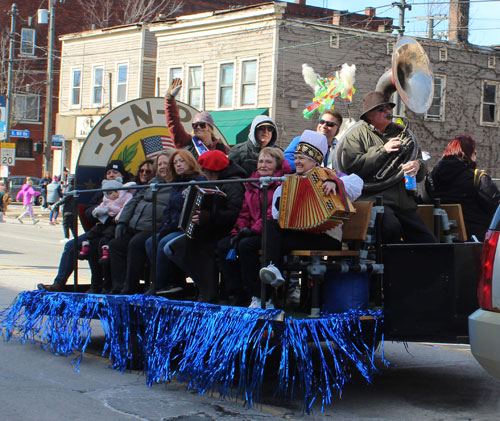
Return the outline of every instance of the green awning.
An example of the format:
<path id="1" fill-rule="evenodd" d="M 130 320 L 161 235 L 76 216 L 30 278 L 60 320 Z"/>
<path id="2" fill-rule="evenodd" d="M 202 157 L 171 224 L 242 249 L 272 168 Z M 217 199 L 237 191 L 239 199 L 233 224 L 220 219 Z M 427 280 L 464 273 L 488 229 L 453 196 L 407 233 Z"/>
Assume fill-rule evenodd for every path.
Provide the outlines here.
<path id="1" fill-rule="evenodd" d="M 211 114 L 217 127 L 223 134 L 229 145 L 234 145 L 243 142 L 247 140 L 252 121 L 258 115 L 268 115 L 268 108 L 261 108 L 259 109 L 225 111 L 210 111 Z"/>

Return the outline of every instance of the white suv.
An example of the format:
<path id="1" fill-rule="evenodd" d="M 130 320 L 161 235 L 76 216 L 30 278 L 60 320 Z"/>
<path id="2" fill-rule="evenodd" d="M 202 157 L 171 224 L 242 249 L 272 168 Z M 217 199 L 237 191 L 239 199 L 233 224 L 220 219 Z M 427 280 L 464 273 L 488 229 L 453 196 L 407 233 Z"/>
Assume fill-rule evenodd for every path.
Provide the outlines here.
<path id="1" fill-rule="evenodd" d="M 500 246 L 499 242 L 500 236 L 500 207 L 495 214 L 484 241 L 479 272 L 478 287 L 478 296 L 480 308 L 469 316 L 469 335 L 472 354 L 488 373 L 500 380 Z"/>

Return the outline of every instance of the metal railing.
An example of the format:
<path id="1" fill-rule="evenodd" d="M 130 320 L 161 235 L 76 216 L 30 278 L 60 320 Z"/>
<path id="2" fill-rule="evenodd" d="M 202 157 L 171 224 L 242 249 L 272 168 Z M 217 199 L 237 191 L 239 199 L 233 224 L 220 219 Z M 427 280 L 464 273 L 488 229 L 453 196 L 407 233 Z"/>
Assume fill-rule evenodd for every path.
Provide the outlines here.
<path id="1" fill-rule="evenodd" d="M 151 231 L 152 237 L 152 258 L 151 277 L 154 283 L 156 275 L 157 235 L 157 197 L 158 191 L 165 188 L 180 187 L 184 186 L 188 187 L 193 185 L 214 187 L 219 185 L 230 184 L 260 183 L 262 187 L 262 216 L 263 222 L 261 236 L 261 257 L 262 267 L 267 263 L 267 222 L 268 192 L 269 184 L 273 182 L 284 181 L 286 176 L 280 177 L 266 177 L 242 179 L 195 181 L 166 183 L 154 183 L 146 185 L 136 185 L 117 188 L 77 190 L 63 193 L 66 196 L 73 196 L 73 211 L 75 215 L 79 215 L 78 208 L 78 197 L 83 194 L 87 194 L 100 192 L 126 190 L 143 190 L 151 189 L 152 193 L 152 227 Z M 73 245 L 74 257 L 74 290 L 76 291 L 78 284 L 78 220 L 74 217 L 73 224 L 74 232 L 75 236 Z M 261 306 L 265 309 L 266 297 L 266 285 L 261 281 Z"/>

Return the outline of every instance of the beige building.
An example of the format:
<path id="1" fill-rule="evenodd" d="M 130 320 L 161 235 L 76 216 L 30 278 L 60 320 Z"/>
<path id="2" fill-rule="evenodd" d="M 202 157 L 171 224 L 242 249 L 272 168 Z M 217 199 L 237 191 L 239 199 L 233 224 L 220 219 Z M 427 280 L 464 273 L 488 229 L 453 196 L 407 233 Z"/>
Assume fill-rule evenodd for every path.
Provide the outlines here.
<path id="1" fill-rule="evenodd" d="M 276 120 L 280 129 L 279 144 L 284 147 L 305 129 L 315 129 L 317 119 L 305 120 L 302 114 L 305 104 L 311 101 L 314 94 L 302 79 L 302 63 L 309 63 L 320 76 L 333 76 L 343 63 L 356 64 L 356 93 L 350 106 L 337 99 L 334 106 L 344 115 L 358 119 L 363 95 L 374 89 L 378 79 L 391 64 L 392 49 L 397 39 L 394 34 L 345 28 L 323 20 L 319 23 L 286 15 L 287 3 L 276 2 L 238 9 L 195 14 L 148 26 L 136 25 L 62 36 L 61 89 L 56 132 L 73 141 L 73 164 L 78 153 L 78 143 L 84 140 L 85 128 L 81 130 L 79 121 L 104 114 L 124 101 L 147 96 L 163 96 L 172 77 L 183 78 L 183 87 L 178 99 L 195 107 L 212 112 L 217 125 L 231 145 L 245 140 L 249 122 L 258 114 L 266 113 Z M 434 103 L 425 115 L 416 115 L 410 111 L 406 113 L 423 149 L 431 154 L 433 163 L 440 157 L 448 141 L 457 133 L 472 133 L 479 143 L 478 158 L 481 166 L 494 176 L 500 176 L 500 149 L 496 140 L 500 123 L 500 52 L 491 48 L 474 46 L 464 43 L 419 39 L 431 61 L 435 79 Z"/>

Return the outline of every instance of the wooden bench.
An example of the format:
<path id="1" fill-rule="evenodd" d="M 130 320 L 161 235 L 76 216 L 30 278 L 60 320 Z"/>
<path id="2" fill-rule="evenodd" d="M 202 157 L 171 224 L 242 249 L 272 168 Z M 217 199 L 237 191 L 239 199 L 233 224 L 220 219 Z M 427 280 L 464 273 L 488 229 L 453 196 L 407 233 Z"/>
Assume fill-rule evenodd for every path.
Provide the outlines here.
<path id="1" fill-rule="evenodd" d="M 439 233 L 436 232 L 435 225 L 435 211 L 436 207 L 433 205 L 418 205 L 417 212 L 422 218 L 431 231 L 435 233 L 439 238 L 440 242 L 451 242 L 447 236 L 451 235 L 451 239 L 463 242 L 467 241 L 467 237 L 461 204 L 442 204 L 438 209 L 445 211 L 449 222 L 449 233 L 444 230 L 442 222 L 440 225 Z"/>
<path id="2" fill-rule="evenodd" d="M 365 243 L 370 225 L 374 223 L 373 208 L 373 203 L 364 201 L 353 203 L 357 213 L 344 223 L 342 240 L 343 244 L 343 250 L 292 250 L 286 257 L 283 266 L 283 270 L 303 270 L 312 281 L 312 296 L 311 317 L 318 317 L 320 310 L 320 285 L 328 268 L 343 271 L 361 272 L 366 271 L 376 271 L 381 270 L 381 265 L 378 265 L 374 262 L 366 262 L 362 248 Z"/>

